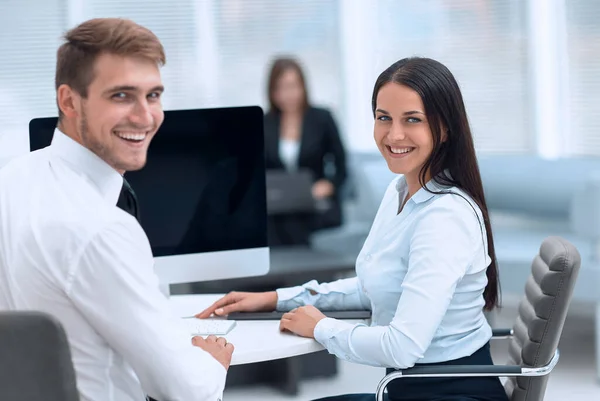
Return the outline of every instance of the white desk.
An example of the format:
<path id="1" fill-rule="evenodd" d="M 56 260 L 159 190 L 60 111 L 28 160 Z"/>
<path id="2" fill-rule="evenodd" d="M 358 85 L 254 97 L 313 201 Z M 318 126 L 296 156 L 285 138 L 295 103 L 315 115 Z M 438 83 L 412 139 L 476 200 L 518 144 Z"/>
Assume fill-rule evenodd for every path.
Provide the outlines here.
<path id="1" fill-rule="evenodd" d="M 320 351 L 324 349 L 320 344 L 313 339 L 305 338 L 288 333 L 280 333 L 279 328 L 279 321 L 237 321 L 236 327 L 224 337 L 235 346 L 231 365 L 238 365 L 284 358 Z M 198 313 L 218 299 L 220 295 L 185 295 L 171 296 L 170 301 L 173 313 L 181 317 L 190 316 Z"/>

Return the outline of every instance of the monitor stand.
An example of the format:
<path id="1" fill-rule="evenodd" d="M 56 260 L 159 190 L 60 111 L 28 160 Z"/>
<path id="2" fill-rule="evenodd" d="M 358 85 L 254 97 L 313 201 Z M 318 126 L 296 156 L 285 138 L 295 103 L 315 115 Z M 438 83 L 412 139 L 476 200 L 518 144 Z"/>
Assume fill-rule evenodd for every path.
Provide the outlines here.
<path id="1" fill-rule="evenodd" d="M 179 284 L 218 280 L 260 276 L 265 275 L 269 272 L 270 264 L 270 255 L 268 247 L 212 252 L 155 257 L 155 271 L 159 278 L 160 282 L 159 286 L 161 291 L 165 296 L 170 297 L 170 284 Z"/>

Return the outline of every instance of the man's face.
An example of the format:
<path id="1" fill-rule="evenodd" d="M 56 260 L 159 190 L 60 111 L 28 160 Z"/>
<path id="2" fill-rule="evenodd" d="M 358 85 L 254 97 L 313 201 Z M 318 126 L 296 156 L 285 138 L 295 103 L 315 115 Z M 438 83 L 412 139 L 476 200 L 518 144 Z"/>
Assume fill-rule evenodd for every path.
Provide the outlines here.
<path id="1" fill-rule="evenodd" d="M 78 98 L 74 103 L 77 110 L 77 132 L 80 142 L 119 172 L 139 170 L 145 165 L 149 144 L 165 118 L 161 103 L 163 88 L 158 64 L 150 60 L 134 57 L 124 57 L 111 54 L 102 54 L 97 58 L 94 68 L 94 79 L 89 85 L 87 99 Z"/>

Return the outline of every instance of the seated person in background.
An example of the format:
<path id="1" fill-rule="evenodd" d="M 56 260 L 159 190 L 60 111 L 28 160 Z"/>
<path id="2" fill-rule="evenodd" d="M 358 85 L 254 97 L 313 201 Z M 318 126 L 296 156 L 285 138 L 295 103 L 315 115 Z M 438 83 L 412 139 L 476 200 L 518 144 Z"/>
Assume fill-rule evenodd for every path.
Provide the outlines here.
<path id="1" fill-rule="evenodd" d="M 212 314 L 223 315 L 236 311 L 291 310 L 281 318 L 280 328 L 306 337 L 313 337 L 330 352 L 345 360 L 390 370 L 409 368 L 419 364 L 466 365 L 492 364 L 489 345 L 492 332 L 483 310 L 492 310 L 498 302 L 498 273 L 491 229 L 472 137 L 460 89 L 451 72 L 439 62 L 425 58 L 409 58 L 400 60 L 381 73 L 375 84 L 372 100 L 375 141 L 390 170 L 401 175 L 392 181 L 385 194 L 370 232 L 356 263 L 357 277 L 322 284 L 312 281 L 301 286 L 262 293 L 230 293 L 197 316 L 204 318 Z M 388 400 L 508 400 L 499 378 L 471 377 L 467 378 L 404 378 L 388 385 Z M 347 309 L 372 309 L 372 323 L 370 327 L 324 317 L 318 308 L 324 310 Z M 374 394 L 336 396 L 328 400 L 373 400 Z"/>
<path id="2" fill-rule="evenodd" d="M 180 318 L 172 315 L 167 300 L 160 291 L 149 242 L 137 219 L 137 202 L 122 174 L 145 166 L 148 147 L 164 118 L 161 102 L 163 88 L 159 67 L 166 62 L 163 46 L 153 33 L 131 21 L 111 18 L 86 21 L 67 33 L 57 55 L 56 82 L 59 123 L 50 146 L 10 162 L 0 173 L 0 310 L 38 310 L 55 316 L 66 329 L 81 399 L 92 401 L 142 401 L 146 394 L 159 400 L 217 401 L 221 398 L 234 347 L 223 338 L 192 338 Z"/>
<path id="3" fill-rule="evenodd" d="M 266 169 L 284 169 L 291 172 L 301 169 L 309 170 L 313 176 L 312 194 L 319 204 L 326 206 L 325 210 L 318 211 L 313 216 L 304 213 L 269 216 L 269 246 L 290 245 L 309 245 L 310 234 L 316 229 L 340 226 L 342 215 L 339 195 L 340 189 L 346 178 L 346 162 L 345 151 L 336 125 L 330 112 L 310 105 L 303 72 L 298 62 L 292 59 L 281 58 L 275 60 L 272 66 L 268 82 L 268 95 L 270 109 L 264 119 Z M 327 161 L 333 162 L 335 172 L 332 177 L 326 174 Z"/>

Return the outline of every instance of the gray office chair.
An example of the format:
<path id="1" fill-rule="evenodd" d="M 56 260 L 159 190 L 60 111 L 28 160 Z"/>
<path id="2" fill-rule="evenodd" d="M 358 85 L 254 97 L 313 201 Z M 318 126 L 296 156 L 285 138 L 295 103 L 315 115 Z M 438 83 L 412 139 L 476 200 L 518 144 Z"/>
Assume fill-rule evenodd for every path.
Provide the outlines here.
<path id="1" fill-rule="evenodd" d="M 37 312 L 14 311 L 10 312 L 2 311 L 0 317 L 0 397 L 3 401 L 79 401 L 79 395 L 76 385 L 76 379 L 69 346 L 66 335 L 60 323 L 49 315 Z"/>
<path id="2" fill-rule="evenodd" d="M 525 286 L 525 295 L 519 306 L 519 314 L 512 329 L 502 330 L 494 330 L 494 338 L 505 337 L 511 338 L 509 346 L 509 359 L 507 365 L 481 366 L 426 366 L 394 371 L 385 376 L 377 386 L 376 401 L 382 401 L 384 391 L 390 381 L 407 377 L 445 377 L 486 376 L 509 377 L 504 386 L 510 401 L 539 401 L 543 400 L 549 374 L 557 363 L 559 358 L 558 344 L 564 324 L 581 262 L 580 254 L 572 244 L 559 237 L 549 237 L 543 241 L 539 254 L 535 258 L 532 265 L 532 272 Z"/>

